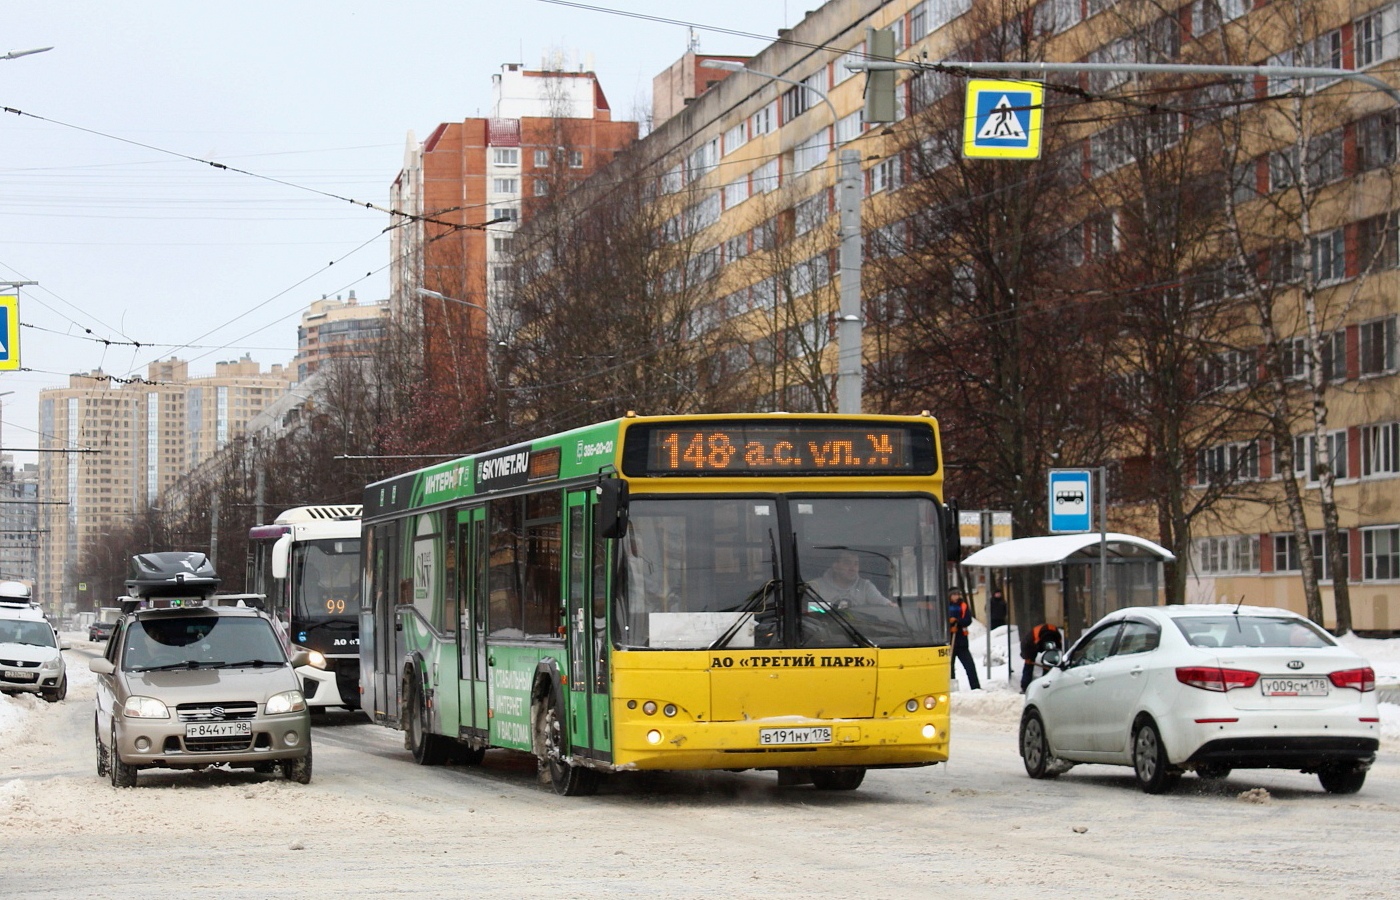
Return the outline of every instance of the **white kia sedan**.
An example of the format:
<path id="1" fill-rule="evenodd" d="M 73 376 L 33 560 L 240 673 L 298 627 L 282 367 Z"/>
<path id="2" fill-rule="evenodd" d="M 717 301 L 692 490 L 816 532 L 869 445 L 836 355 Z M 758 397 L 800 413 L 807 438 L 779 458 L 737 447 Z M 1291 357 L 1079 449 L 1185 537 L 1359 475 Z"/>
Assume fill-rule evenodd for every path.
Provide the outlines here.
<path id="1" fill-rule="evenodd" d="M 1132 766 L 1141 788 L 1148 793 L 1166 792 L 1188 769 L 1207 779 L 1225 778 L 1234 768 L 1282 768 L 1317 774 L 1324 790 L 1344 795 L 1360 790 L 1379 746 L 1380 728 L 1373 668 L 1305 617 L 1280 609 L 1219 604 L 1127 608 L 1111 613 L 1087 631 L 1063 657 L 1047 654 L 1050 669 L 1028 687 L 1020 730 L 1020 751 L 1031 778 L 1053 778 L 1078 762 Z"/>

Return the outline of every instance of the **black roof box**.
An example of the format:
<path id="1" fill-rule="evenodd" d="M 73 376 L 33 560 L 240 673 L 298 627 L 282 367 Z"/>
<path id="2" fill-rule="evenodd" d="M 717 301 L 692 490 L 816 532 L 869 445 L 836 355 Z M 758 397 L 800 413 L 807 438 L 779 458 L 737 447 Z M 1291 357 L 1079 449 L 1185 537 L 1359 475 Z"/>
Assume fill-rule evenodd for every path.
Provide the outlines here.
<path id="1" fill-rule="evenodd" d="M 131 558 L 126 583 L 127 594 L 137 598 L 150 598 L 168 596 L 209 596 L 215 592 L 221 581 L 207 555 L 199 552 L 171 551 L 139 554 Z"/>

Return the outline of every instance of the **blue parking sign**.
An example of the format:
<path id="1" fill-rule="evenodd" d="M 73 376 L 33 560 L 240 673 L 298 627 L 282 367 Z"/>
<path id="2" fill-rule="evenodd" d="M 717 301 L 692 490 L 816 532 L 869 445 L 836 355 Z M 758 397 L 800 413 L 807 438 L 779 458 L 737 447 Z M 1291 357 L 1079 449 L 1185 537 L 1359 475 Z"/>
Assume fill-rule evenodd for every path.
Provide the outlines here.
<path id="1" fill-rule="evenodd" d="M 1091 514 L 1092 505 L 1091 472 L 1087 470 L 1051 470 L 1048 474 L 1049 494 L 1048 498 L 1049 520 L 1049 532 L 1054 533 L 1080 533 L 1090 531 L 1092 527 Z"/>

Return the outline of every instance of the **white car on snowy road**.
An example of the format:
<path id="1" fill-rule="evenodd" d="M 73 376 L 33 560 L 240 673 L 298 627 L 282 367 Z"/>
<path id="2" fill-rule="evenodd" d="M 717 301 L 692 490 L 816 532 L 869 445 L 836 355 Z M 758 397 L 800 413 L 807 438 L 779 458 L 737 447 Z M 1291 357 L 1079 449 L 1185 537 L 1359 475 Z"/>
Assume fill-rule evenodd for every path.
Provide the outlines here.
<path id="1" fill-rule="evenodd" d="M 1121 609 L 1108 615 L 1082 636 L 1064 657 L 1046 655 L 1052 668 L 1028 687 L 1020 728 L 1020 752 L 1031 778 L 1052 778 L 1078 762 L 1131 765 L 1142 790 L 1156 794 L 1170 789 L 1186 769 L 1203 778 L 1224 778 L 1235 768 L 1282 768 L 1317 774 L 1324 789 L 1333 793 L 1354 793 L 1362 787 L 1379 745 L 1380 729 L 1374 672 L 1364 659 L 1340 645 L 1312 622 L 1290 611 L 1249 606 L 1183 605 Z"/>

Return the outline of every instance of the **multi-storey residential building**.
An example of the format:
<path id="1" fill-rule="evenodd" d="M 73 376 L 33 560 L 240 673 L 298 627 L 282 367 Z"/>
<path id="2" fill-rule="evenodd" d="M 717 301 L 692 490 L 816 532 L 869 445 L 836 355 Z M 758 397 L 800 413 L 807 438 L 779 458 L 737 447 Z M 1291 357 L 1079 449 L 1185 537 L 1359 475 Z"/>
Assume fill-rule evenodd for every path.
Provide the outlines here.
<path id="1" fill-rule="evenodd" d="M 506 64 L 494 78 L 492 115 L 441 124 L 419 145 L 410 132 L 404 166 L 391 187 L 391 207 L 411 217 L 394 230 L 391 245 L 391 307 L 397 311 L 422 310 L 416 318 L 424 324 L 424 351 L 430 376 L 445 377 L 464 369 L 480 373 L 485 367 L 486 311 L 511 278 L 511 241 L 527 205 L 524 200 L 564 189 L 611 160 L 615 151 L 637 140 L 638 123 L 612 120 L 612 111 L 593 72 L 532 71 L 519 64 Z M 420 288 L 452 299 L 421 296 Z"/>
<path id="2" fill-rule="evenodd" d="M 968 164 L 958 159 L 963 76 L 934 68 L 898 75 L 898 121 L 873 127 L 861 120 L 865 78 L 844 65 L 864 57 L 866 28 L 893 30 L 900 60 L 1004 59 L 1097 62 L 1228 62 L 1360 69 L 1391 81 L 1400 52 L 1400 6 L 1391 0 L 1172 0 L 1164 4 L 1082 0 L 981 4 L 966 0 L 831 0 L 750 60 L 749 67 L 704 90 L 699 78 L 691 102 L 656 104 L 669 113 L 633 151 L 628 170 L 652 177 L 666 235 L 693 248 L 664 286 L 701 283 L 709 298 L 688 313 L 690 341 L 714 341 L 706 378 L 728 372 L 757 381 L 756 405 L 796 411 L 832 409 L 838 287 L 836 150 L 856 148 L 863 164 L 864 318 L 888 330 L 862 347 L 867 372 L 893 371 L 882 404 L 927 403 L 939 394 L 913 386 L 911 335 L 930 333 L 919 317 L 961 317 L 969 328 L 1010 335 L 1018 306 L 971 315 L 987 294 L 1021 295 L 1005 278 L 1024 240 L 1040 245 L 1015 275 L 1056 264 L 1054 285 L 1039 285 L 1038 310 L 1092 311 L 1147 295 L 1170 313 L 1168 327 L 1197 341 L 1167 372 L 1149 366 L 1148 353 L 1120 355 L 1094 389 L 1182 385 L 1167 412 L 1187 433 L 1171 446 L 1153 443 L 1151 412 L 1128 425 L 1103 418 L 1123 398 L 1070 393 L 1058 398 L 1104 419 L 1089 437 L 1054 432 L 1072 420 L 1049 414 L 1015 420 L 1001 433 L 952 430 L 949 457 L 975 480 L 982 463 L 1017 440 L 1003 484 L 985 477 L 972 504 L 1016 510 L 1018 536 L 1044 531 L 1044 469 L 1058 464 L 1109 465 L 1117 473 L 1110 525 L 1161 540 L 1189 567 L 1184 599 L 1249 599 L 1303 610 L 1298 545 L 1283 502 L 1288 479 L 1297 479 L 1310 528 L 1320 528 L 1318 465 L 1330 456 L 1356 629 L 1400 629 L 1400 412 L 1396 323 L 1400 256 L 1395 250 L 1400 117 L 1386 94 L 1339 79 L 1177 79 L 1104 71 L 1057 78 L 1047 116 L 1047 160 L 1032 170 L 1017 162 Z M 997 386 L 1019 392 L 1006 409 L 1047 408 L 1033 390 L 1049 354 L 1110 348 L 1127 322 L 1104 311 L 1062 344 L 1010 346 L 1027 367 Z M 999 234 L 958 234 L 954 207 L 978 203 L 978 193 L 923 191 L 921 181 L 982 177 L 1006 208 L 965 224 Z M 944 304 L 908 307 L 877 260 L 893 258 L 932 272 L 923 289 Z M 1166 272 L 1144 266 L 1150 233 L 1188 207 L 1200 223 L 1161 245 L 1178 253 Z M 1151 160 L 1178 159 L 1177 201 L 1158 200 Z M 943 376 L 949 388 L 997 375 L 951 359 Z M 1222 396 L 1267 383 L 1281 370 L 1280 389 L 1237 401 Z M 1165 477 L 1183 493 L 1174 510 L 1158 505 Z M 681 61 L 679 84 L 707 69 L 700 61 Z M 1018 216 L 1033 228 L 1017 236 L 1003 222 Z M 1313 417 L 1312 393 L 1322 398 L 1327 423 Z M 1202 339 L 1208 317 L 1230 321 Z M 1031 212 L 1012 208 L 1028 195 L 1040 198 Z M 1324 619 L 1335 622 L 1326 580 Z M 1141 335 L 1134 347 L 1162 349 Z"/>
<path id="3" fill-rule="evenodd" d="M 288 390 L 290 373 L 280 363 L 264 373 L 258 363 L 246 357 L 216 364 L 213 376 L 189 378 L 187 361 L 172 359 L 150 364 L 146 378 L 122 382 L 99 371 L 70 376 L 68 387 L 43 390 L 40 395 L 41 453 L 38 476 L 40 548 L 36 597 L 55 611 L 79 602 L 76 586 L 92 574 L 78 571 L 81 551 L 90 541 L 117 527 L 129 525 L 134 515 L 151 505 L 189 469 L 196 466 L 243 433 L 251 419 Z"/>
<path id="4" fill-rule="evenodd" d="M 20 581 L 32 586 L 36 582 L 39 540 L 38 523 L 38 467 L 34 464 L 27 464 L 17 469 L 10 454 L 5 454 L 0 460 L 0 580 Z"/>
<path id="5" fill-rule="evenodd" d="M 298 349 L 292 365 L 297 381 L 304 381 L 317 370 L 323 361 L 332 358 L 361 358 L 370 356 L 384 339 L 388 308 L 386 303 L 361 305 L 357 301 L 352 289 L 346 299 L 325 297 L 312 303 L 307 312 L 303 313 L 298 330 Z"/>

